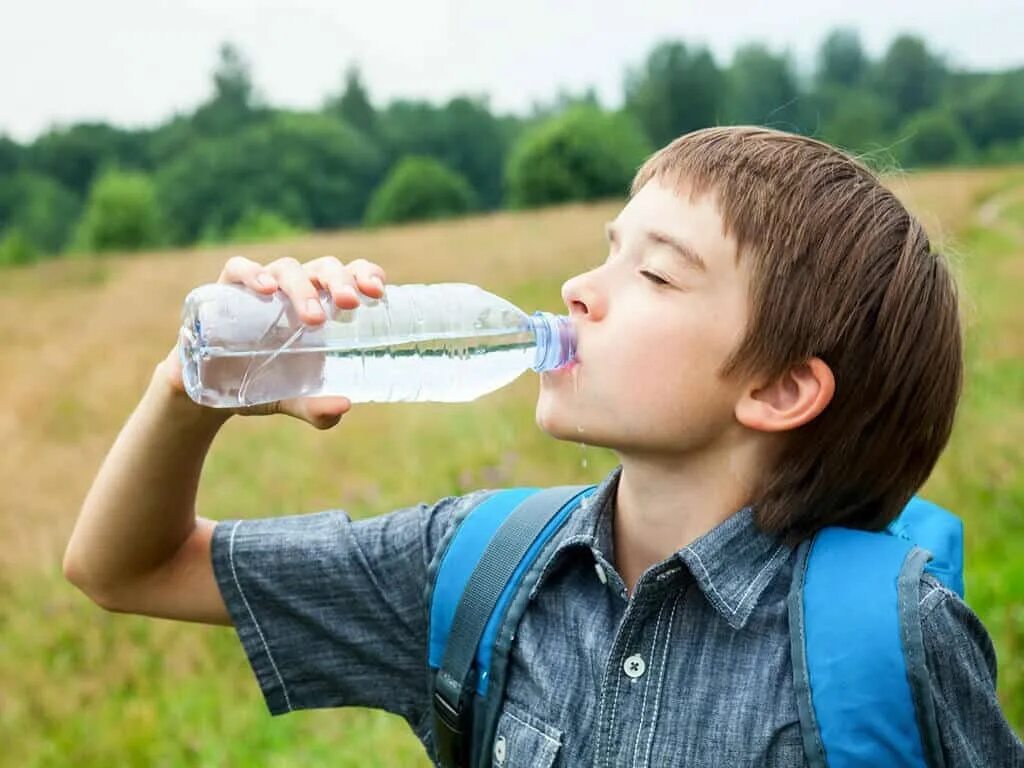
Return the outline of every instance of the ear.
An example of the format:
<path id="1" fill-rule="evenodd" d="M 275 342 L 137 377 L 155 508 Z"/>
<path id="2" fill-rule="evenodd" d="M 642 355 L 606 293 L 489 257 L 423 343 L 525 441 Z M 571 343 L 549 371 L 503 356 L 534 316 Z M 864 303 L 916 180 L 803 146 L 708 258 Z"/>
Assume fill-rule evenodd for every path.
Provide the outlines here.
<path id="1" fill-rule="evenodd" d="M 834 378 L 831 370 L 825 362 L 816 357 L 794 367 L 775 380 L 753 388 L 743 394 L 735 408 L 736 419 L 743 425 L 759 431 L 776 432 L 791 430 L 810 422 L 825 409 L 833 397 L 835 386 Z"/>

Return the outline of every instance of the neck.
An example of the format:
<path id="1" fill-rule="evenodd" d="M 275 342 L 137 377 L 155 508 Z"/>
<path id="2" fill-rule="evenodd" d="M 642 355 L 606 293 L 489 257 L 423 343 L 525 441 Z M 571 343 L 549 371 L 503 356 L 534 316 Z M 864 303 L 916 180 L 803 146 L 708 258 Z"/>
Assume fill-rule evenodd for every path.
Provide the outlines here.
<path id="1" fill-rule="evenodd" d="M 616 568 L 624 578 L 630 595 L 644 571 L 701 537 L 751 501 L 756 478 L 764 468 L 755 446 L 730 448 L 680 456 L 619 455 L 623 467 L 617 490 L 614 521 L 614 556 Z"/>

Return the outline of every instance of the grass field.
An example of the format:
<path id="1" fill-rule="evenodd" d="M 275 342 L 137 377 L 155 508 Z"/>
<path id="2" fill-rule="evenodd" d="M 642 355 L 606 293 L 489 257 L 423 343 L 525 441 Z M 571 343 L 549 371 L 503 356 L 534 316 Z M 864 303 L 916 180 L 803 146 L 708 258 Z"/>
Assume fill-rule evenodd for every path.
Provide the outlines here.
<path id="1" fill-rule="evenodd" d="M 174 343 L 181 300 L 192 286 L 213 280 L 232 250 L 221 248 L 43 265 L 0 273 L 0 403 L 0 442 L 5 448 L 0 477 L 0 765 L 19 766 L 414 766 L 428 763 L 402 722 L 382 713 L 359 710 L 313 711 L 270 719 L 233 630 L 104 613 L 63 580 L 60 560 L 77 511 L 103 456 L 142 393 L 154 366 Z M 1017 732 L 1024 729 L 1024 213 L 1024 167 L 892 176 L 887 182 L 924 221 L 936 244 L 955 256 L 964 286 L 968 324 L 968 380 L 954 438 L 923 494 L 963 516 L 967 532 L 967 598 L 994 637 L 1000 663 L 999 694 Z M 340 507 L 359 517 L 484 486 L 597 482 L 615 463 L 610 452 L 549 439 L 533 423 L 537 380 L 529 373 L 510 387 L 472 403 L 457 405 L 360 405 L 335 429 L 321 433 L 293 419 L 235 419 L 217 438 L 205 467 L 198 501 L 199 513 L 212 518 L 273 516 Z M 602 226 L 620 207 L 605 203 L 377 231 L 320 235 L 243 250 L 261 262 L 286 254 L 303 260 L 330 253 L 345 261 L 362 256 L 385 266 L 391 283 L 454 281 L 476 282 L 525 308 L 563 311 L 558 289 L 565 278 L 604 259 Z"/>

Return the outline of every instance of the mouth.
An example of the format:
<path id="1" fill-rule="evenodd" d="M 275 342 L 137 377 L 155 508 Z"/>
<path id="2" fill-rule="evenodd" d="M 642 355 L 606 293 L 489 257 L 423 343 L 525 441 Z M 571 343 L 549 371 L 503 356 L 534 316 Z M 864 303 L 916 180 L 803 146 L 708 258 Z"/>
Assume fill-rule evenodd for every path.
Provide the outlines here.
<path id="1" fill-rule="evenodd" d="M 542 378 L 550 376 L 552 381 L 560 381 L 564 379 L 575 378 L 574 371 L 582 365 L 579 361 L 574 359 L 562 366 L 548 371 L 542 374 Z"/>

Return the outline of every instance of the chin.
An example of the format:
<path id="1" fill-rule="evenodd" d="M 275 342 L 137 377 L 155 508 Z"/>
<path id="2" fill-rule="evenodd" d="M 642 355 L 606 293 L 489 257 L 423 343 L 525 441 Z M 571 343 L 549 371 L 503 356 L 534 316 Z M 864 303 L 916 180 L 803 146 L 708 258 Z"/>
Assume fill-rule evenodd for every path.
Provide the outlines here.
<path id="1" fill-rule="evenodd" d="M 542 392 L 538 399 L 535 412 L 535 420 L 538 427 L 546 433 L 557 439 L 581 441 L 586 433 L 586 426 L 580 423 L 572 416 L 570 408 L 564 403 L 557 402 L 558 399 Z M 584 431 L 580 432 L 581 425 Z"/>
<path id="2" fill-rule="evenodd" d="M 535 420 L 538 427 L 543 431 L 557 438 L 560 438 L 561 428 L 561 420 L 549 401 L 548 403 L 542 394 L 537 403 L 535 411 Z"/>
<path id="3" fill-rule="evenodd" d="M 599 427 L 594 425 L 592 420 L 586 419 L 583 414 L 577 414 L 563 403 L 558 403 L 556 398 L 547 398 L 542 394 L 536 406 L 535 419 L 537 426 L 544 432 L 556 439 L 595 446 L 608 446 L 607 435 L 602 435 Z"/>

